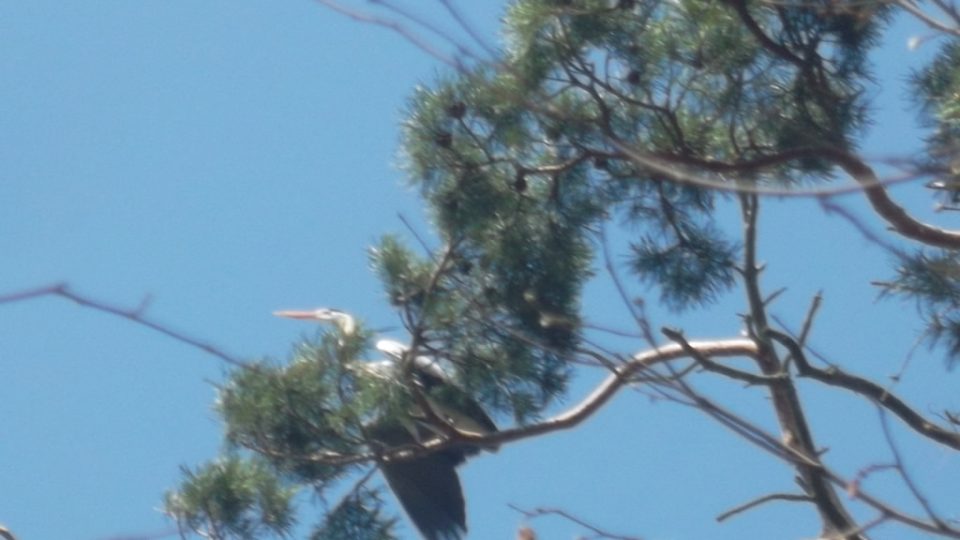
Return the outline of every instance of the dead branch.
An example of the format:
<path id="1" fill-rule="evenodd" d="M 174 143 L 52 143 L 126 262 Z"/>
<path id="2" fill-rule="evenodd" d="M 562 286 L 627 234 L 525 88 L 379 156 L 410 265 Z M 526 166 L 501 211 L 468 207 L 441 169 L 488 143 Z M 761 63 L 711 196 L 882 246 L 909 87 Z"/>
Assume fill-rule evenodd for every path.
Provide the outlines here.
<path id="1" fill-rule="evenodd" d="M 891 452 L 894 458 L 894 466 L 904 483 L 917 501 L 927 514 L 928 517 L 932 522 L 945 527 L 945 522 L 936 513 L 927 499 L 920 490 L 916 483 L 906 469 L 906 465 L 901 453 L 893 437 L 884 409 L 878 406 L 877 410 L 884 437 Z"/>
<path id="2" fill-rule="evenodd" d="M 589 530 L 596 535 L 595 538 L 603 538 L 613 540 L 643 540 L 639 537 L 614 534 L 594 526 L 564 510 L 555 508 L 540 507 L 529 510 L 525 510 L 514 504 L 508 504 L 509 507 L 520 513 L 527 519 L 533 519 L 548 515 L 555 515 L 572 522 Z"/>
<path id="3" fill-rule="evenodd" d="M 721 522 L 737 514 L 741 513 L 768 502 L 779 500 L 798 502 L 814 502 L 811 496 L 799 494 L 775 493 L 766 495 L 737 506 L 717 516 L 716 521 Z"/>
<path id="4" fill-rule="evenodd" d="M 859 473 L 852 479 L 848 479 L 838 474 L 813 457 L 801 453 L 785 441 L 780 441 L 759 427 L 695 392 L 684 379 L 672 378 L 673 387 L 689 400 L 678 400 L 666 394 L 661 394 L 675 402 L 696 408 L 714 418 L 722 425 L 761 449 L 794 465 L 804 465 L 818 468 L 826 479 L 834 485 L 847 490 L 848 494 L 879 512 L 881 518 L 856 527 L 822 535 L 827 538 L 840 540 L 859 535 L 887 520 L 897 521 L 909 527 L 941 536 L 960 539 L 960 530 L 947 526 L 943 523 L 930 522 L 910 515 L 884 502 L 861 488 L 862 479 L 873 470 L 889 466 L 874 465 Z M 798 477 L 798 482 L 805 491 L 809 491 L 808 482 L 802 477 Z M 811 497 L 811 502 L 816 503 L 815 499 Z"/>
<path id="5" fill-rule="evenodd" d="M 689 344 L 681 331 L 665 327 L 660 330 L 667 338 L 681 346 L 687 354 L 695 360 L 703 369 L 720 374 L 729 378 L 741 381 L 751 385 L 757 385 L 766 386 L 772 384 L 776 378 L 780 378 L 783 376 L 764 376 L 742 371 L 719 364 L 707 358 Z"/>
<path id="6" fill-rule="evenodd" d="M 926 419 L 903 401 L 886 389 L 866 379 L 850 374 L 835 366 L 828 369 L 816 368 L 809 363 L 803 351 L 793 338 L 779 331 L 768 329 L 767 334 L 786 348 L 796 364 L 799 375 L 811 378 L 829 385 L 847 389 L 872 400 L 896 415 L 913 430 L 926 437 L 956 450 L 960 450 L 960 434 L 941 427 Z"/>
<path id="7" fill-rule="evenodd" d="M 230 364 L 245 369 L 251 369 L 252 366 L 225 352 L 217 347 L 162 324 L 147 318 L 145 314 L 148 303 L 145 299 L 137 308 L 125 308 L 116 306 L 73 291 L 67 283 L 59 283 L 51 285 L 8 294 L 0 295 L 0 304 L 24 301 L 46 296 L 60 297 L 74 302 L 83 307 L 106 313 L 123 318 L 162 334 L 175 340 L 201 350 Z"/>
<path id="8" fill-rule="evenodd" d="M 816 446 L 795 386 L 789 376 L 784 376 L 768 387 L 785 445 L 800 455 L 807 456 L 814 463 L 796 462 L 795 466 L 821 517 L 826 534 L 842 534 L 847 540 L 858 540 L 864 537 L 858 534 L 846 534 L 858 527 L 835 492 L 819 460 Z M 750 314 L 750 331 L 757 337 L 758 353 L 755 359 L 762 373 L 768 377 L 781 376 L 786 374 L 767 333 L 769 327 L 759 281 L 759 268 L 756 257 L 757 233 L 757 222 L 759 211 L 759 196 L 755 194 L 740 194 L 744 242 L 744 262 L 741 271 Z"/>

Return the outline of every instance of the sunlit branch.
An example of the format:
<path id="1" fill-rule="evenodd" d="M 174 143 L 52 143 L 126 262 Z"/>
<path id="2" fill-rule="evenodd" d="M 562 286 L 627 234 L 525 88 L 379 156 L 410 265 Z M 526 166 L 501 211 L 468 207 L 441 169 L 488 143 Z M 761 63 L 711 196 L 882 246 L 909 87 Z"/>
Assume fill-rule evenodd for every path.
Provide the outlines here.
<path id="1" fill-rule="evenodd" d="M 756 385 L 767 386 L 771 384 L 776 380 L 783 377 L 782 375 L 772 376 L 763 376 L 750 373 L 735 369 L 715 362 L 706 357 L 693 347 L 688 342 L 681 331 L 665 327 L 660 330 L 668 339 L 680 345 L 691 358 L 695 359 L 703 369 L 717 373 L 726 377 L 744 382 L 750 385 Z"/>
<path id="2" fill-rule="evenodd" d="M 628 362 L 617 365 L 614 372 L 605 379 L 589 394 L 576 405 L 564 412 L 536 424 L 515 427 L 484 435 L 476 435 L 457 431 L 450 434 L 450 439 L 428 441 L 420 445 L 411 445 L 393 448 L 378 455 L 372 452 L 344 454 L 326 451 L 299 456 L 292 456 L 260 446 L 251 446 L 249 440 L 244 443 L 252 449 L 271 457 L 296 459 L 308 462 L 317 462 L 332 465 L 346 465 L 370 461 L 380 458 L 388 461 L 394 459 L 411 459 L 452 446 L 467 443 L 478 446 L 494 446 L 539 436 L 553 432 L 574 428 L 597 412 L 621 389 L 632 382 L 633 377 L 656 365 L 678 359 L 687 357 L 687 353 L 681 345 L 671 344 L 634 355 Z M 753 357 L 758 353 L 754 341 L 747 339 L 731 339 L 714 341 L 691 341 L 688 345 L 706 357 Z"/>

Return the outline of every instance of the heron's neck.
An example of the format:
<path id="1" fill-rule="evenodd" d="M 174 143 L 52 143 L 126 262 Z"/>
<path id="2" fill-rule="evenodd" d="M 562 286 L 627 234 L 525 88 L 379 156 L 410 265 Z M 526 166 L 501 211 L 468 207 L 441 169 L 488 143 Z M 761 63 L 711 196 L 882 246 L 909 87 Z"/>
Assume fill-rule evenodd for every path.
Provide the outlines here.
<path id="1" fill-rule="evenodd" d="M 342 314 L 337 318 L 338 325 L 342 333 L 346 336 L 353 336 L 356 330 L 356 325 L 354 319 L 350 315 Z"/>

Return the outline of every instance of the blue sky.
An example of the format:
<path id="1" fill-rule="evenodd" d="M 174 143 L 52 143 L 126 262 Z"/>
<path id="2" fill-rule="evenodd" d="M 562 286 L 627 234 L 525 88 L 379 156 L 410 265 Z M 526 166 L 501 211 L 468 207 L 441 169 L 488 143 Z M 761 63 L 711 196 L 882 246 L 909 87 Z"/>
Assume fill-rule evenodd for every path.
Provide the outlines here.
<path id="1" fill-rule="evenodd" d="M 61 2 L 0 2 L 0 195 L 0 295 L 66 280 L 79 292 L 131 309 L 149 298 L 147 316 L 244 358 L 285 357 L 291 343 L 313 330 L 309 325 L 270 317 L 273 309 L 335 306 L 351 311 L 375 327 L 399 326 L 370 270 L 365 249 L 385 232 L 409 236 L 399 213 L 429 236 L 427 220 L 396 164 L 402 108 L 413 88 L 446 69 L 439 61 L 383 28 L 357 24 L 310 1 Z M 158 511 L 164 492 L 179 480 L 178 467 L 210 460 L 220 449 L 221 427 L 210 407 L 225 368 L 216 358 L 137 325 L 54 298 L 0 305 L 0 519 L 23 539 L 105 540 L 168 533 L 172 525 Z M 818 530 L 812 510 L 775 503 L 718 525 L 714 516 L 759 495 L 793 489 L 791 471 L 698 414 L 627 390 L 587 424 L 573 431 L 512 445 L 463 468 L 472 539 L 510 539 L 524 519 L 507 505 L 562 508 L 612 531 L 655 539 L 736 538 L 813 537 Z M 910 305 L 877 301 L 868 280 L 887 277 L 889 257 L 837 217 L 828 217 L 810 200 L 770 201 L 764 209 L 760 256 L 768 262 L 767 288 L 789 287 L 774 310 L 797 326 L 813 293 L 824 290 L 824 305 L 813 335 L 814 346 L 853 371 L 881 377 L 897 371 L 919 330 Z M 889 458 L 871 406 L 806 383 L 801 385 L 820 444 L 831 448 L 827 461 L 845 475 Z M 917 26 L 901 25 L 878 54 L 877 135 L 870 138 L 865 151 L 876 157 L 915 148 L 918 135 L 901 86 L 907 68 L 925 56 L 904 47 Z M 956 456 L 895 429 L 923 488 L 951 516 L 960 464 Z M 921 410 L 960 406 L 954 374 L 946 374 L 939 353 L 920 349 L 898 390 Z M 690 338 L 736 336 L 742 299 L 733 293 L 706 312 L 680 316 L 653 309 L 654 323 L 682 327 Z M 762 394 L 704 378 L 700 387 L 763 425 L 774 427 Z M 591 284 L 583 301 L 592 322 L 628 329 L 626 311 L 605 282 Z M 500 2 L 467 10 L 469 19 L 486 39 L 496 42 Z M 925 191 L 913 184 L 893 191 L 922 216 L 956 226 L 954 216 L 930 213 Z M 544 539 L 573 538 L 587 531 L 564 520 L 543 518 L 531 523 Z M 883 229 L 856 194 L 840 200 L 873 228 Z M 574 404 L 599 376 L 584 373 L 559 409 Z M 455 25 L 432 3 L 420 11 L 457 34 Z M 878 530 L 877 538 L 912 538 L 901 528 Z M 882 489 L 892 477 L 877 475 L 867 485 Z M 891 501 L 907 500 L 902 489 L 893 488 Z M 642 344 L 615 342 L 626 353 Z"/>

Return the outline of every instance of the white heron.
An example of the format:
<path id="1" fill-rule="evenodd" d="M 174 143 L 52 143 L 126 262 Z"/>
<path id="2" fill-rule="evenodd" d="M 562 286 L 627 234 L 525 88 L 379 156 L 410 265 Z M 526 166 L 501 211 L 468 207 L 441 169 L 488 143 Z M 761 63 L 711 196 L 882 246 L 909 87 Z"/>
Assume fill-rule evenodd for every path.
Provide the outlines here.
<path id="1" fill-rule="evenodd" d="M 410 378 L 424 390 L 424 397 L 433 414 L 429 415 L 419 407 L 411 408 L 408 418 L 393 422 L 374 422 L 367 430 L 376 441 L 388 447 L 418 444 L 447 433 L 450 427 L 467 434 L 480 435 L 496 432 L 497 427 L 478 403 L 467 395 L 456 382 L 454 376 L 434 358 L 422 354 L 408 360 L 409 349 L 405 344 L 381 338 L 375 346 L 386 357 L 381 361 L 357 363 L 357 367 L 375 376 L 399 380 L 403 377 L 400 369 L 409 361 Z M 467 529 L 464 497 L 456 470 L 466 459 L 486 449 L 495 451 L 495 447 L 481 447 L 466 444 L 453 446 L 415 458 L 380 463 L 380 468 L 391 489 L 416 527 L 426 540 L 461 540 Z M 345 312 L 330 307 L 304 311 L 292 310 L 276 311 L 275 315 L 288 318 L 334 323 L 345 337 L 354 334 L 357 328 L 354 318 Z M 432 392 L 440 384 L 445 392 L 438 393 L 458 398 L 440 403 Z M 448 426 L 437 426 L 435 418 L 447 422 Z"/>

